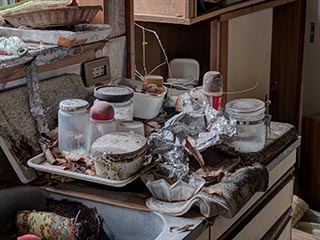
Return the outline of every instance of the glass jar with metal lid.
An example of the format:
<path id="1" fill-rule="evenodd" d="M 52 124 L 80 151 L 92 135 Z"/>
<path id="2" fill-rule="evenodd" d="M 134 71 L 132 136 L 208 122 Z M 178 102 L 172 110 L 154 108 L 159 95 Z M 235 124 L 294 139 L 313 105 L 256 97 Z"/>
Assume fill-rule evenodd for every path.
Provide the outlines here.
<path id="1" fill-rule="evenodd" d="M 264 102 L 257 99 L 245 98 L 243 99 L 239 99 L 228 102 L 225 107 L 225 111 L 230 118 L 237 120 L 237 133 L 228 144 L 229 146 L 234 147 L 237 151 L 246 153 L 249 152 L 255 152 L 259 151 L 264 148 L 266 136 L 265 114 L 266 108 Z"/>
<path id="2" fill-rule="evenodd" d="M 106 101 L 112 105 L 114 109 L 115 113 L 114 119 L 122 121 L 123 120 L 133 120 L 133 103 L 132 99 L 134 95 L 134 91 L 130 88 L 125 86 L 119 85 L 109 85 L 105 86 L 100 86 L 94 89 L 94 96 L 98 99 L 95 101 Z"/>
<path id="3" fill-rule="evenodd" d="M 90 118 L 88 109 L 89 105 L 87 101 L 79 99 L 70 99 L 61 101 L 59 105 L 58 118 L 58 129 L 59 147 L 59 151 L 66 151 L 83 155 L 88 153 L 90 148 L 89 127 Z"/>

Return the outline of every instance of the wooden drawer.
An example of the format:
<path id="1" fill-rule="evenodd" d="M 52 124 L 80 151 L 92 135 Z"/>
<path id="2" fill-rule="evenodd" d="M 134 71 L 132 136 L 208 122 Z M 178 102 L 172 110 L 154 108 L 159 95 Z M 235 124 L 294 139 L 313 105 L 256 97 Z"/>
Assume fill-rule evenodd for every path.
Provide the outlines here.
<path id="1" fill-rule="evenodd" d="M 222 217 L 217 218 L 215 222 L 211 228 L 211 239 L 217 239 L 234 224 L 254 205 L 257 201 L 263 197 L 265 193 L 258 192 L 249 201 L 239 212 L 236 216 L 231 219 L 226 218 Z M 283 160 L 279 163 L 275 162 L 271 162 L 268 166 L 269 176 L 269 189 L 295 164 L 296 158 L 296 150 L 291 153 Z"/>
<path id="2" fill-rule="evenodd" d="M 238 235 L 236 235 L 235 239 L 241 239 L 252 240 L 261 239 L 269 230 L 278 219 L 286 212 L 288 208 L 290 208 L 292 202 L 293 188 L 294 181 L 291 180 L 260 212 L 240 231 Z M 284 240 L 285 239 L 286 235 L 283 235 Z"/>

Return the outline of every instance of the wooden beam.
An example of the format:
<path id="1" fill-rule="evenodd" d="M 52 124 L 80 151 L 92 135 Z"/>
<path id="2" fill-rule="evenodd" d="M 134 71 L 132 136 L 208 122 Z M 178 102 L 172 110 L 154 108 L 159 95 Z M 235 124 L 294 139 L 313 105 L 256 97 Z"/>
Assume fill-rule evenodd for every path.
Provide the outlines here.
<path id="1" fill-rule="evenodd" d="M 135 35 L 134 20 L 134 15 L 133 0 L 126 0 L 126 5 L 125 7 L 126 11 L 125 16 L 126 14 L 126 22 L 127 42 L 127 77 L 131 78 L 135 78 L 134 70 L 135 72 Z"/>
<path id="2" fill-rule="evenodd" d="M 219 61 L 219 48 L 218 43 L 219 45 L 218 36 L 219 38 L 218 29 L 218 22 L 217 20 L 213 20 L 212 22 L 211 20 L 210 33 L 210 70 L 218 70 L 219 68 L 218 59 Z"/>
<path id="3" fill-rule="evenodd" d="M 273 15 L 273 34 L 272 45 L 270 87 L 270 99 L 273 104 L 271 105 L 270 110 L 274 120 L 293 124 L 300 132 L 301 128 L 301 112 L 302 90 L 302 63 L 304 31 L 305 0 L 297 0 L 291 3 L 274 8 Z"/>
<path id="4" fill-rule="evenodd" d="M 228 71 L 228 46 L 229 40 L 228 42 L 229 28 L 229 23 L 227 20 L 226 22 L 222 22 L 220 25 L 220 71 L 223 77 L 223 91 L 226 92 L 227 92 Z M 223 96 L 223 105 L 225 104 L 227 100 L 226 96 Z"/>

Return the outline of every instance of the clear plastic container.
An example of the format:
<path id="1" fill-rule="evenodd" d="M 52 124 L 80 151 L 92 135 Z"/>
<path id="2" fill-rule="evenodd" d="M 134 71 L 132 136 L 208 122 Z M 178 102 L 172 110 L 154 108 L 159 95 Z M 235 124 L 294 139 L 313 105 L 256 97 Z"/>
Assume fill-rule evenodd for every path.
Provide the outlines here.
<path id="1" fill-rule="evenodd" d="M 132 89 L 128 87 L 119 85 L 115 86 L 113 85 L 110 85 L 106 86 L 102 86 L 95 88 L 94 92 L 94 96 L 99 100 L 102 101 L 106 101 L 111 104 L 114 108 L 115 115 L 114 118 L 119 121 L 130 120 L 128 121 L 133 120 L 133 103 L 132 99 L 134 95 L 134 93 Z"/>
<path id="2" fill-rule="evenodd" d="M 234 147 L 237 151 L 246 153 L 251 152 L 256 152 L 262 150 L 265 144 L 266 135 L 265 116 L 265 104 L 263 101 L 256 99 L 237 99 L 227 103 L 225 109 L 226 113 L 232 118 L 237 119 L 237 133 L 228 144 L 229 146 Z"/>
<path id="3" fill-rule="evenodd" d="M 125 121 L 132 121 L 133 119 L 133 102 L 131 99 L 130 101 L 124 102 L 115 102 L 109 103 L 114 107 L 115 111 L 115 118 L 116 120 Z"/>
<path id="4" fill-rule="evenodd" d="M 88 109 L 89 105 L 87 101 L 82 100 L 78 99 L 71 99 L 60 102 L 58 116 L 58 126 L 59 148 L 60 152 L 62 151 L 66 151 L 79 154 L 84 155 L 88 154 L 90 146 L 89 127 L 90 122 L 90 118 Z"/>
<path id="5" fill-rule="evenodd" d="M 97 139 L 102 136 L 106 135 L 106 134 L 115 132 L 116 130 L 116 122 L 114 119 L 108 120 L 97 120 L 90 118 L 90 136 L 91 140 L 90 141 L 90 145 Z"/>
<path id="6" fill-rule="evenodd" d="M 25 43 L 19 38 L 15 36 L 14 36 L 6 38 L 7 37 L 0 37 L 0 50 L 16 55 L 21 56 L 23 56 L 28 53 L 28 48 L 27 48 Z"/>

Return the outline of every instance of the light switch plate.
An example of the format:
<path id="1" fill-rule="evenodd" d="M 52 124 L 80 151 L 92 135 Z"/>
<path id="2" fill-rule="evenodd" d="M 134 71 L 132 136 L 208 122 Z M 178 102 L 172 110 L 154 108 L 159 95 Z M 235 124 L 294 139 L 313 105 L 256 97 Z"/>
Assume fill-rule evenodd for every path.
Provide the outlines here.
<path id="1" fill-rule="evenodd" d="M 95 59 L 95 60 L 88 62 L 84 63 L 84 83 L 86 87 L 94 86 L 95 84 L 109 80 L 111 78 L 110 69 L 110 61 L 109 57 L 105 57 L 103 58 Z"/>

